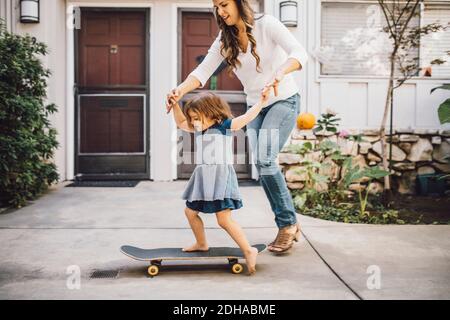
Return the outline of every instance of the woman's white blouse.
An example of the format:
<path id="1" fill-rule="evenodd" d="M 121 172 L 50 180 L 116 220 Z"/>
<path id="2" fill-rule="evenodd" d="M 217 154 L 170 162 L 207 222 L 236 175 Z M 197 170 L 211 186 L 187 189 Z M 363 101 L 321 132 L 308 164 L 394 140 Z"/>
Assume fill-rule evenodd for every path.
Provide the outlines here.
<path id="1" fill-rule="evenodd" d="M 303 68 L 308 60 L 308 54 L 304 48 L 284 25 L 278 19 L 266 13 L 263 17 L 255 19 L 254 27 L 252 33 L 256 41 L 256 51 L 261 60 L 260 63 L 261 72 L 256 71 L 256 60 L 251 53 L 251 43 L 249 41 L 246 53 L 240 52 L 238 58 L 242 65 L 235 70 L 236 75 L 241 82 L 244 88 L 244 92 L 247 97 L 247 105 L 251 106 L 260 100 L 260 93 L 264 86 L 272 81 L 276 71 L 285 62 L 287 58 L 293 58 L 297 60 Z M 220 44 L 221 30 L 209 49 L 205 59 L 190 74 L 199 80 L 202 88 L 224 59 L 220 52 Z M 272 93 L 267 104 L 267 106 L 277 101 L 285 99 L 297 93 L 299 89 L 292 74 L 288 74 L 283 79 L 278 88 L 278 95 L 276 98 Z"/>

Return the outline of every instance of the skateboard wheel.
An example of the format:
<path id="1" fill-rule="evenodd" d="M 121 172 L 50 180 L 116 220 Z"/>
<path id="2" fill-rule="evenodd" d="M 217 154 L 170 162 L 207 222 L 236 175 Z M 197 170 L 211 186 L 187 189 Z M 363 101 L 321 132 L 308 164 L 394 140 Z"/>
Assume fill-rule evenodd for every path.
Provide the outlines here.
<path id="1" fill-rule="evenodd" d="M 242 273 L 243 269 L 243 266 L 241 264 L 237 263 L 236 263 L 232 265 L 232 271 L 234 274 L 238 274 Z"/>
<path id="2" fill-rule="evenodd" d="M 159 267 L 155 265 L 150 265 L 148 269 L 148 273 L 150 276 L 154 276 L 158 275 L 159 271 Z"/>

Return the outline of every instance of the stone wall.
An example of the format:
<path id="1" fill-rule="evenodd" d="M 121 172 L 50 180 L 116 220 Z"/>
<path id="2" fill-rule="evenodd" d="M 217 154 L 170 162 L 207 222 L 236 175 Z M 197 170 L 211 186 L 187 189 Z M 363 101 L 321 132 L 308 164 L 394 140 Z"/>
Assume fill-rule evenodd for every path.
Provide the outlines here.
<path id="1" fill-rule="evenodd" d="M 392 137 L 387 133 L 387 141 L 392 144 L 393 171 L 392 188 L 402 193 L 414 194 L 416 189 L 416 178 L 418 174 L 437 173 L 450 173 L 450 162 L 445 158 L 450 156 L 450 130 L 410 129 L 406 130 L 395 130 Z M 381 165 L 381 142 L 378 130 L 346 130 L 351 135 L 361 135 L 363 142 L 356 142 L 342 136 L 342 130 L 340 135 L 330 132 L 321 132 L 314 134 L 312 130 L 302 130 L 294 129 L 290 140 L 278 156 L 278 161 L 285 175 L 289 189 L 300 189 L 304 187 L 305 176 L 296 172 L 300 166 L 300 162 L 304 159 L 309 159 L 329 164 L 320 169 L 321 174 L 329 176 L 331 181 L 338 181 L 343 176 L 342 169 L 328 156 L 319 151 L 309 153 L 304 155 L 286 152 L 286 147 L 290 144 L 302 144 L 308 141 L 316 145 L 326 138 L 338 144 L 342 155 L 349 155 L 353 157 L 353 164 L 362 167 Z M 382 180 L 373 182 L 368 186 L 372 193 L 377 193 L 383 190 Z M 350 186 L 350 190 L 355 191 L 363 187 L 358 183 Z M 326 190 L 328 185 L 316 186 L 319 190 Z"/>

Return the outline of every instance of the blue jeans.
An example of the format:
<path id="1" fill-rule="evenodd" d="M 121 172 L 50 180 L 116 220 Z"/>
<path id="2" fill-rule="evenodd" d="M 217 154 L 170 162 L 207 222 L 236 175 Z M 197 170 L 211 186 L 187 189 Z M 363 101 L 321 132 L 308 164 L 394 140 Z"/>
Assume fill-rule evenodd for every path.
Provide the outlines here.
<path id="1" fill-rule="evenodd" d="M 300 96 L 298 93 L 286 99 L 278 101 L 262 109 L 259 115 L 251 122 L 247 126 L 247 134 L 258 172 L 260 182 L 270 203 L 271 208 L 275 215 L 275 221 L 278 227 L 281 228 L 291 225 L 296 224 L 297 220 L 296 213 L 291 195 L 287 187 L 285 178 L 276 162 L 276 157 L 283 147 L 290 135 L 295 125 L 297 116 L 300 111 Z M 247 106 L 247 110 L 251 107 Z"/>

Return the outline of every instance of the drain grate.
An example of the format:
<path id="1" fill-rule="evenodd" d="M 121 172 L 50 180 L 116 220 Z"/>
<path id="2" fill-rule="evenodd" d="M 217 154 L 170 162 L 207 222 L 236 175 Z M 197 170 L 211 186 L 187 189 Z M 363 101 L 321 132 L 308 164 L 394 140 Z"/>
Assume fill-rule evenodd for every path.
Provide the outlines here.
<path id="1" fill-rule="evenodd" d="M 123 180 L 119 181 L 75 181 L 72 183 L 66 186 L 67 187 L 135 187 L 139 184 L 139 180 Z"/>
<path id="2" fill-rule="evenodd" d="M 114 279 L 118 277 L 119 273 L 120 270 L 95 270 L 91 273 L 90 278 L 91 279 Z"/>

